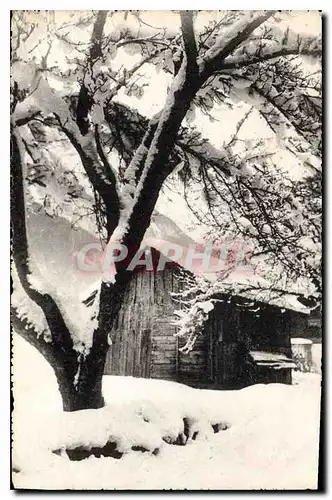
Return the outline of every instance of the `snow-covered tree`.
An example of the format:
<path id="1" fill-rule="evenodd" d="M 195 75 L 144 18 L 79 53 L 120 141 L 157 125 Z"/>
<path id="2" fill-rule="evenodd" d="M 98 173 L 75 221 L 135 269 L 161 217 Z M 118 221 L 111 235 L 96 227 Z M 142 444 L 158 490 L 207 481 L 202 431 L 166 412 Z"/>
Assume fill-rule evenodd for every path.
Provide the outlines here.
<path id="1" fill-rule="evenodd" d="M 66 411 L 102 407 L 101 383 L 111 328 L 123 303 L 124 293 L 133 275 L 124 261 L 115 262 L 115 275 L 102 281 L 91 320 L 81 331 L 56 295 L 37 273 L 30 257 L 25 214 L 35 206 L 52 216 L 82 217 L 91 211 L 96 215 L 96 227 L 105 242 L 119 242 L 128 248 L 128 260 L 135 255 L 149 226 L 161 190 L 171 177 L 179 176 L 186 187 L 199 184 L 209 222 L 214 221 L 220 230 L 237 231 L 259 241 L 259 251 L 284 257 L 283 267 L 299 276 L 298 269 L 304 265 L 306 276 L 317 280 L 317 253 L 311 242 L 319 246 L 320 232 L 320 135 L 320 99 L 319 76 L 311 75 L 302 67 L 305 61 L 320 57 L 320 38 L 306 34 L 298 35 L 291 30 L 289 14 L 272 11 L 243 11 L 216 12 L 207 20 L 206 13 L 182 11 L 172 18 L 179 20 L 169 28 L 153 27 L 141 13 L 104 11 L 79 13 L 15 11 L 12 18 L 11 135 L 11 196 L 12 248 L 15 273 L 27 299 L 12 303 L 12 319 L 15 330 L 39 349 L 54 368 Z M 200 113 L 215 121 L 217 111 L 223 128 L 222 110 L 243 103 L 243 116 L 229 142 L 215 145 L 197 127 L 195 116 Z M 239 139 L 239 131 L 251 112 L 251 107 L 267 122 L 274 137 L 275 152 L 258 141 L 252 144 Z M 164 106 L 152 116 L 146 117 L 137 110 L 139 99 L 149 91 L 149 81 L 160 74 L 168 84 Z M 286 151 L 299 166 L 308 172 L 296 180 L 280 169 L 283 158 L 276 158 L 279 150 Z M 71 151 L 72 168 L 61 166 L 61 147 Z M 210 302 L 203 302 L 196 308 L 204 320 L 210 309 Z M 307 193 L 314 185 L 317 195 L 309 200 Z M 125 64 L 120 63 L 126 53 Z"/>

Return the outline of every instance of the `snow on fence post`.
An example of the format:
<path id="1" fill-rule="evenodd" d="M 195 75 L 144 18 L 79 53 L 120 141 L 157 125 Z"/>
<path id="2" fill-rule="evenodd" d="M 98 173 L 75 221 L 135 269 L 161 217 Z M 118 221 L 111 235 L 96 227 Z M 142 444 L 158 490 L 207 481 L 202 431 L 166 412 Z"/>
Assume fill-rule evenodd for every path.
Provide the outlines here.
<path id="1" fill-rule="evenodd" d="M 308 372 L 312 372 L 312 341 L 308 339 L 302 338 L 291 338 L 292 351 L 292 355 L 293 359 L 296 364 L 296 371 Z"/>

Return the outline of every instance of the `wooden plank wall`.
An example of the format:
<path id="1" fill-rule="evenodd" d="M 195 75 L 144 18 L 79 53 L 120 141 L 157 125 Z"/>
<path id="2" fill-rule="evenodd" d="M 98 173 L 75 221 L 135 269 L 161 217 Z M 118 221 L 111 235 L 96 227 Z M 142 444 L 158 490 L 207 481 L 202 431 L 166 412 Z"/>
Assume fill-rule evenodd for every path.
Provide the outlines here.
<path id="1" fill-rule="evenodd" d="M 151 341 L 150 343 L 153 309 L 152 297 L 153 299 L 153 282 L 150 273 L 145 273 L 139 272 L 133 279 L 125 295 L 125 304 L 119 313 L 115 327 L 112 333 L 112 346 L 110 347 L 105 366 L 105 373 L 110 374 L 140 376 L 144 377 L 149 376 L 151 352 Z"/>
<path id="2" fill-rule="evenodd" d="M 170 295 L 172 291 L 179 291 L 181 285 L 178 278 L 178 270 L 167 268 L 159 273 L 139 272 L 135 275 L 126 294 L 125 304 L 120 313 L 112 335 L 113 342 L 108 355 L 105 368 L 105 374 L 126 375 L 167 379 L 202 387 L 226 387 L 230 384 L 236 385 L 241 370 L 239 366 L 239 342 L 244 350 L 259 349 L 290 354 L 290 340 L 289 336 L 292 313 L 282 314 L 276 309 L 261 310 L 257 318 L 247 311 L 237 311 L 233 306 L 220 303 L 209 320 L 203 333 L 199 336 L 191 353 L 187 354 L 179 352 L 179 347 L 183 346 L 185 341 L 174 336 L 177 330 L 176 326 L 172 324 L 175 318 L 173 311 L 181 306 L 175 303 Z"/>
<path id="3" fill-rule="evenodd" d="M 139 272 L 133 278 L 125 297 L 125 302 L 118 317 L 116 325 L 112 333 L 112 344 L 107 357 L 104 374 L 129 375 L 143 377 L 165 378 L 174 380 L 177 376 L 177 339 L 173 336 L 177 329 L 172 323 L 176 306 L 171 298 L 170 291 L 178 289 L 177 280 L 173 275 L 177 272 L 171 268 L 157 273 Z"/>
<path id="4" fill-rule="evenodd" d="M 179 381 L 189 383 L 187 384 L 201 385 L 199 384 L 205 385 L 209 380 L 209 348 L 208 335 L 203 334 L 198 337 L 192 351 L 187 354 L 179 352 L 179 368 L 178 377 Z M 185 343 L 184 339 L 179 339 L 179 347 L 182 347 Z"/>
<path id="5" fill-rule="evenodd" d="M 176 332 L 176 326 L 171 323 L 175 320 L 174 311 L 177 307 L 173 301 L 170 292 L 178 290 L 177 269 L 166 269 L 154 275 L 154 304 L 153 325 L 151 338 L 152 342 L 151 373 L 151 377 L 172 380 L 177 380 L 177 340 L 174 335 Z"/>
<path id="6" fill-rule="evenodd" d="M 179 348 L 185 341 L 174 336 L 178 328 L 172 324 L 175 319 L 174 310 L 181 306 L 174 302 L 171 296 L 172 291 L 176 292 L 180 290 L 181 285 L 178 278 L 178 269 L 166 269 L 158 273 L 140 272 L 136 274 L 126 294 L 124 307 L 120 311 L 115 329 L 112 333 L 113 342 L 108 354 L 105 367 L 105 374 L 128 375 L 140 377 L 148 377 L 165 379 L 196 384 L 200 380 L 207 381 L 211 368 L 211 345 L 209 335 L 204 335 L 198 339 L 192 352 L 188 355 L 179 352 Z"/>

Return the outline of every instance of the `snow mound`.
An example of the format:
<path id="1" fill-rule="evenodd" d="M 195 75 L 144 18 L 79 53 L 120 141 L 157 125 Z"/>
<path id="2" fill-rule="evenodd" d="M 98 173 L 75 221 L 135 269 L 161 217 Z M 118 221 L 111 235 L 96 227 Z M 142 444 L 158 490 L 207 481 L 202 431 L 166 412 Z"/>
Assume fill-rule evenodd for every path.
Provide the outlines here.
<path id="1" fill-rule="evenodd" d="M 134 447 L 141 447 L 148 451 L 153 451 L 159 448 L 162 441 L 157 427 L 151 426 L 135 408 L 131 408 L 127 405 L 120 407 L 112 405 L 108 405 L 98 410 L 84 410 L 76 412 L 74 416 L 70 413 L 62 413 L 54 423 L 54 427 L 60 430 L 51 437 L 50 444 L 52 449 L 73 449 L 83 447 L 87 449 L 104 447 L 107 443 L 112 442 L 117 443 L 117 449 L 119 453 L 128 453 Z"/>

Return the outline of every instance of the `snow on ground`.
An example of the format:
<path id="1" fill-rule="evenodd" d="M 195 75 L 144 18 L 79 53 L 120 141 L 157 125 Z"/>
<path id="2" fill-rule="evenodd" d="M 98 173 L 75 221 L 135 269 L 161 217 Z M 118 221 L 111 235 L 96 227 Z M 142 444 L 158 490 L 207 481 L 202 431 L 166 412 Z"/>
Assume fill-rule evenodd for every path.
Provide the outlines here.
<path id="1" fill-rule="evenodd" d="M 61 411 L 61 403 L 53 372 L 36 350 L 19 337 L 15 336 L 13 361 L 14 365 L 13 467 L 21 472 L 13 472 L 13 481 L 16 488 L 57 489 L 273 489 L 317 489 L 320 388 L 320 375 L 295 373 L 294 386 L 285 386 L 280 384 L 258 385 L 236 391 L 215 391 L 194 389 L 172 382 L 126 377 L 104 376 L 103 389 L 107 404 L 105 408 L 66 414 Z M 108 457 L 97 458 L 93 456 L 81 461 L 70 461 L 63 450 L 61 456 L 53 454 L 50 450 L 80 446 L 103 446 L 107 440 L 115 440 L 124 454 L 120 459 Z M 167 444 L 183 431 L 183 417 L 188 419 L 191 434 L 198 431 L 196 440 L 189 439 L 185 446 Z M 214 433 L 211 425 L 217 423 L 227 424 L 228 429 Z M 133 451 L 131 446 L 144 446 L 149 452 Z M 159 454 L 152 453 L 158 447 Z"/>
<path id="2" fill-rule="evenodd" d="M 312 348 L 312 357 L 313 369 L 315 373 L 321 374 L 322 353 L 322 343 L 313 343 Z"/>

